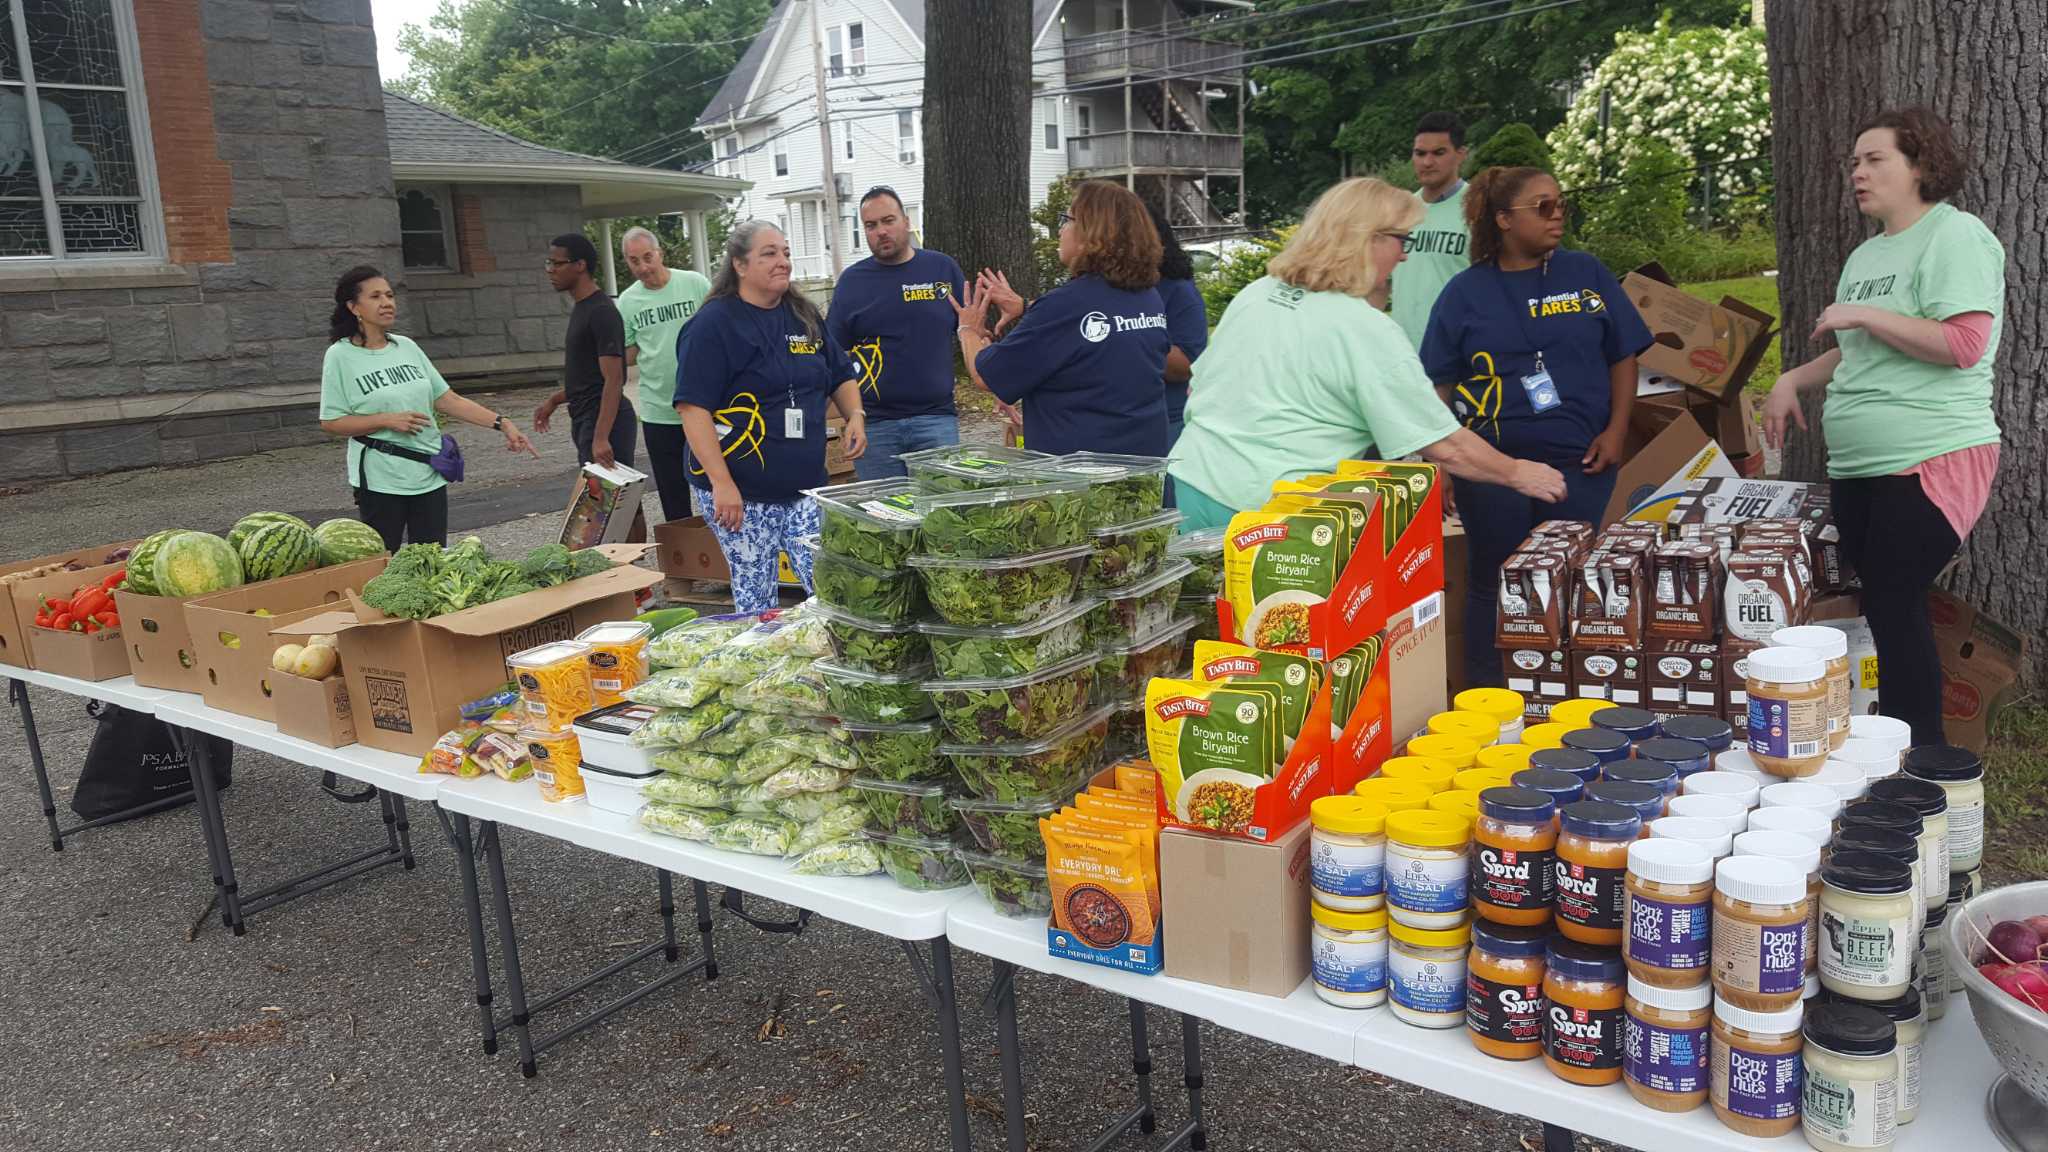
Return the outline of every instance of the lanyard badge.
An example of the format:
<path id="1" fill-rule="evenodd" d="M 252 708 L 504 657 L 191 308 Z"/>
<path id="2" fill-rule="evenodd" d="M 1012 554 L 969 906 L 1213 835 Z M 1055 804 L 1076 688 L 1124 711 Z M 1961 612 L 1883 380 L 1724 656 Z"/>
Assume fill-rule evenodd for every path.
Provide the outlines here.
<path id="1" fill-rule="evenodd" d="M 1544 366 L 1543 356 L 1540 350 L 1536 353 L 1534 371 L 1521 377 L 1521 383 L 1533 412 L 1540 414 L 1560 406 L 1561 401 L 1556 384 Z"/>

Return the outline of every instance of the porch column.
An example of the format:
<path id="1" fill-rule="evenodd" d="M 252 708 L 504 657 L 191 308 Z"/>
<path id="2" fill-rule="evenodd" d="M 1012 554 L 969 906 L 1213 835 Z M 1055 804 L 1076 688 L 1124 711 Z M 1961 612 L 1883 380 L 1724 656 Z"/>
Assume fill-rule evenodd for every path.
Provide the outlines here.
<path id="1" fill-rule="evenodd" d="M 604 283 L 608 295 L 616 297 L 618 293 L 618 286 L 616 272 L 616 256 L 611 219 L 607 218 L 601 222 L 601 263 Z"/>
<path id="2" fill-rule="evenodd" d="M 693 266 L 698 273 L 709 278 L 712 274 L 706 228 L 707 213 L 702 208 L 686 212 L 687 226 L 690 242 Z"/>

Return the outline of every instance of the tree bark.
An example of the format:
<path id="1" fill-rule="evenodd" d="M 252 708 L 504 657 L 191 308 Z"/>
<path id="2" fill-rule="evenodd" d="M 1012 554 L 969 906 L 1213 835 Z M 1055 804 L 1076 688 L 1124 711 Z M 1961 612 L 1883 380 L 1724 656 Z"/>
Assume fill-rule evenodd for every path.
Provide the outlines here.
<path id="1" fill-rule="evenodd" d="M 927 0 L 924 107 L 925 246 L 950 254 L 969 275 L 984 267 L 1002 270 L 1027 299 L 1037 291 L 1031 258 L 1030 185 L 1031 5 L 1020 0 Z"/>
<path id="2" fill-rule="evenodd" d="M 1833 299 L 1840 269 L 1854 247 L 1876 230 L 1853 206 L 1846 165 L 1859 123 L 1882 109 L 1924 104 L 1949 121 L 1971 158 L 1971 171 L 1954 204 L 1980 217 L 2006 247 L 2006 293 L 1992 404 L 2003 433 L 2001 465 L 1989 504 L 1946 582 L 1955 592 L 1994 618 L 2033 638 L 2028 680 L 2039 685 L 2048 666 L 2048 504 L 2048 292 L 2048 203 L 2041 195 L 2040 173 L 2048 167 L 2048 68 L 2038 47 L 2048 35 L 2048 8 L 2038 0 L 1829 0 L 1825 3 L 1773 3 L 1766 8 L 1774 127 L 1773 140 L 1784 364 L 1809 361 L 1833 343 L 1808 339 L 1817 314 Z M 1826 452 L 1817 391 L 1805 410 L 1812 434 L 1789 438 L 1783 472 L 1791 479 L 1823 480 Z"/>

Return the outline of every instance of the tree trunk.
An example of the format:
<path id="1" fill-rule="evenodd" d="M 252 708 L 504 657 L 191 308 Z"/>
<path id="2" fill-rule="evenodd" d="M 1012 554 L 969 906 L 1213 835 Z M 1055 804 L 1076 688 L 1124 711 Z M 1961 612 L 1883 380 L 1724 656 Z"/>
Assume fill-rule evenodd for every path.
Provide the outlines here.
<path id="1" fill-rule="evenodd" d="M 2041 198 L 2039 173 L 2048 167 L 2048 77 L 2038 46 L 2048 35 L 2048 8 L 2038 0 L 1829 0 L 1825 3 L 1774 2 L 1766 8 L 1774 126 L 1773 161 L 1780 178 L 1776 199 L 1784 364 L 1807 362 L 1833 343 L 1807 339 L 1817 315 L 1833 298 L 1840 269 L 1853 248 L 1876 229 L 1855 210 L 1845 163 L 1860 122 L 1884 108 L 1926 105 L 1949 121 L 1972 160 L 1971 172 L 1955 203 L 1983 220 L 2006 247 L 2006 292 L 1993 405 L 2003 434 L 2002 460 L 1991 500 L 1947 582 L 1958 594 L 1994 618 L 2033 638 L 2029 679 L 2037 685 L 2048 668 L 2048 644 L 2040 643 L 2048 618 L 2048 354 L 2048 203 Z M 1788 479 L 1824 479 L 1826 454 L 1817 391 L 1805 410 L 1812 435 L 1790 437 L 1783 464 Z"/>
<path id="2" fill-rule="evenodd" d="M 1028 298 L 1038 289 L 1032 282 L 1029 164 L 1031 79 L 1031 5 L 1020 0 L 927 0 L 923 116 L 925 151 L 925 245 L 952 256 L 969 275 L 984 267 L 1003 270 L 1018 291 Z"/>

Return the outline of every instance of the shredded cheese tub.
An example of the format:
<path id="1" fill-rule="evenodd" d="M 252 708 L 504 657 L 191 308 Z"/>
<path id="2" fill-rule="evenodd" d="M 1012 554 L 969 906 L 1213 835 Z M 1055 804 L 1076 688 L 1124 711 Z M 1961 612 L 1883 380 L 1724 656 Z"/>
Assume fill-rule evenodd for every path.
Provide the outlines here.
<path id="1" fill-rule="evenodd" d="M 585 790 L 580 771 L 580 742 L 573 731 L 550 731 L 527 729 L 518 734 L 518 739 L 525 744 L 533 763 L 533 772 L 543 799 L 550 802 L 580 800 Z"/>
<path id="2" fill-rule="evenodd" d="M 524 650 L 506 659 L 520 692 L 523 716 L 530 727 L 551 732 L 567 729 L 575 718 L 593 709 L 588 660 L 590 645 L 571 640 L 556 642 Z"/>
<path id="3" fill-rule="evenodd" d="M 647 646 L 653 630 L 651 624 L 639 621 L 621 621 L 595 625 L 577 636 L 576 641 L 589 645 L 587 657 L 592 701 L 595 708 L 609 707 L 624 700 L 624 693 L 646 677 L 648 665 Z"/>

